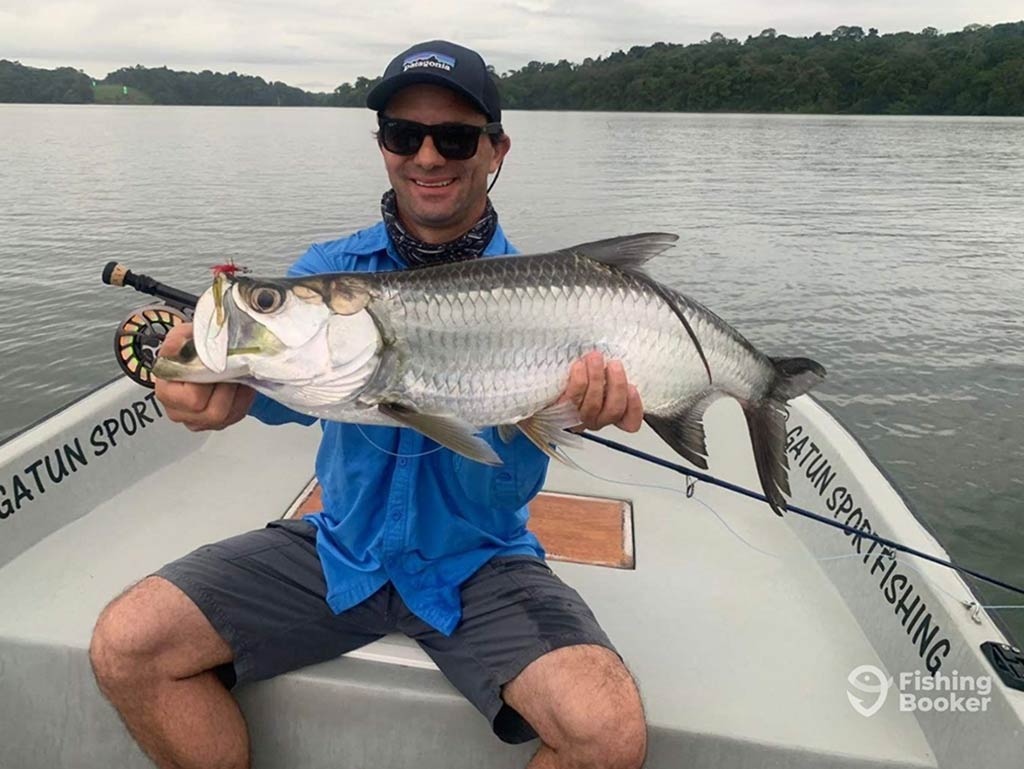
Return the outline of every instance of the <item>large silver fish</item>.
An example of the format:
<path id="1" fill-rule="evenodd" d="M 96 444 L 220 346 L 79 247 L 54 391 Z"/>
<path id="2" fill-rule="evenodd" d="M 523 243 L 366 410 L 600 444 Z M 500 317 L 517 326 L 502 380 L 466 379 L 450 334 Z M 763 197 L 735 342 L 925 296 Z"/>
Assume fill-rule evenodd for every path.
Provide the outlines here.
<path id="1" fill-rule="evenodd" d="M 160 356 L 153 371 L 159 378 L 198 382 L 234 381 L 243 383 L 298 411 L 335 421 L 412 427 L 458 453 L 482 462 L 501 464 L 496 452 L 478 434 L 481 428 L 497 425 L 506 441 L 519 429 L 544 450 L 571 439 L 562 429 L 580 421 L 573 404 L 553 405 L 567 385 L 570 364 L 594 349 L 621 361 L 644 402 L 646 422 L 677 452 L 698 467 L 707 468 L 703 415 L 710 402 L 725 394 L 738 400 L 745 413 L 760 481 L 773 510 L 780 513 L 789 492 L 785 443 L 786 402 L 820 382 L 826 373 L 818 363 L 804 358 L 770 359 L 704 306 L 650 278 L 641 268 L 650 258 L 668 249 L 678 239 L 674 234 L 652 233 L 597 241 L 549 253 L 481 259 L 394 272 L 329 274 L 287 279 L 263 279 L 220 274 L 198 302 L 193 340 L 174 357 Z"/>

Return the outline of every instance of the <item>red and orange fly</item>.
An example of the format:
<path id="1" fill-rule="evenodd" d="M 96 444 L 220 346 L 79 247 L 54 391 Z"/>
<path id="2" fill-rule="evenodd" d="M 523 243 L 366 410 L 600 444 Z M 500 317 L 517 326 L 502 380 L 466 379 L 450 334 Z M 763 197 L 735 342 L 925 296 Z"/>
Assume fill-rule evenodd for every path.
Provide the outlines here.
<path id="1" fill-rule="evenodd" d="M 233 260 L 230 260 L 224 264 L 215 265 L 211 268 L 214 278 L 215 278 L 221 275 L 226 275 L 229 277 L 233 277 L 239 273 L 248 273 L 249 269 L 235 264 Z"/>
<path id="2" fill-rule="evenodd" d="M 240 273 L 248 273 L 248 269 L 235 264 L 232 258 L 227 263 L 212 266 L 213 278 L 212 294 L 216 313 L 216 321 L 219 328 L 225 324 L 225 316 L 223 304 L 223 295 L 225 288 L 224 281 L 233 278 Z"/>

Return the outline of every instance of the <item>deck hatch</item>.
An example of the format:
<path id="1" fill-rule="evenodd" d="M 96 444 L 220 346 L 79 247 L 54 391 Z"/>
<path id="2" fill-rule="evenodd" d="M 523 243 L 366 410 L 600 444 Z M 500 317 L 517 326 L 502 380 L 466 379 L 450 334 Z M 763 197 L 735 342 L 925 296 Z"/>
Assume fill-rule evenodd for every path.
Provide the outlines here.
<path id="1" fill-rule="evenodd" d="M 625 500 L 548 492 L 542 492 L 531 501 L 529 527 L 542 543 L 550 560 L 563 561 L 622 569 L 634 569 L 633 522 L 631 501 Z M 301 493 L 285 514 L 284 518 L 297 518 L 322 510 L 321 489 L 314 479 Z"/>

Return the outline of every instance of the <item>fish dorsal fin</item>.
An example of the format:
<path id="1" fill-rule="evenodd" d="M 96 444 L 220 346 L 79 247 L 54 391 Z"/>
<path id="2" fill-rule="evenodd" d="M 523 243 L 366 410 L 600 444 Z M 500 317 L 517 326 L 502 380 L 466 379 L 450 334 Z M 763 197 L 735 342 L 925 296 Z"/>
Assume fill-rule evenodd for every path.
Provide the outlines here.
<path id="1" fill-rule="evenodd" d="M 671 248 L 678 239 L 677 235 L 670 233 L 659 233 L 655 232 L 624 236 L 584 243 L 564 249 L 568 252 L 583 256 L 603 264 L 625 271 L 639 271 L 647 261 Z"/>
<path id="2" fill-rule="evenodd" d="M 436 442 L 465 457 L 488 465 L 499 466 L 503 464 L 502 460 L 490 445 L 482 438 L 477 435 L 478 429 L 466 422 L 455 417 L 430 415 L 424 414 L 396 404 L 381 404 L 377 407 L 382 414 L 418 431 Z"/>

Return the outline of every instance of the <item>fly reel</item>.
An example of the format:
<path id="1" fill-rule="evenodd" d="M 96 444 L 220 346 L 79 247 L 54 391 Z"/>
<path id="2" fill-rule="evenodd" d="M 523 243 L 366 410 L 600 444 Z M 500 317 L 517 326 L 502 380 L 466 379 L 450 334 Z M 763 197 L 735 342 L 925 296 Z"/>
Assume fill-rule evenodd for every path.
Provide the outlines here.
<path id="1" fill-rule="evenodd" d="M 122 322 L 115 332 L 114 337 L 115 356 L 123 372 L 134 382 L 151 389 L 155 386 L 152 370 L 161 346 L 169 330 L 179 324 L 191 321 L 191 309 L 184 309 L 164 304 L 155 304 L 138 309 Z"/>

